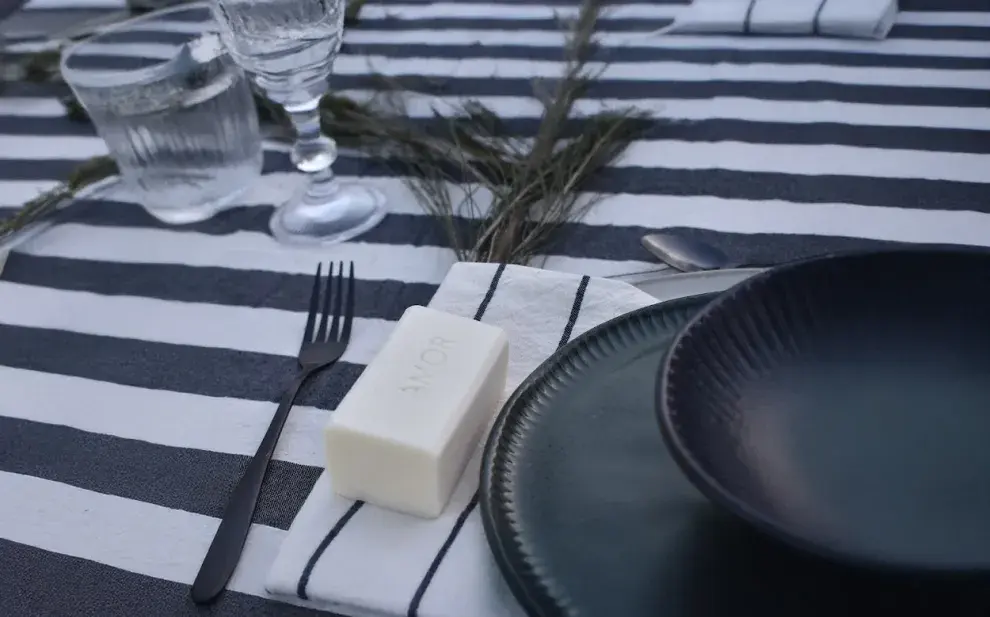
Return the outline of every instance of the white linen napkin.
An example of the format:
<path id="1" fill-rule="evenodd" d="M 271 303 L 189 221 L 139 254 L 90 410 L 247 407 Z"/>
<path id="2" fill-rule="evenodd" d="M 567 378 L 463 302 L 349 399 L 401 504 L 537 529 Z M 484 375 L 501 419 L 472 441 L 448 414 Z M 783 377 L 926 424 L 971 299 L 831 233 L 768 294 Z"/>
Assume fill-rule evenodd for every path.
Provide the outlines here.
<path id="1" fill-rule="evenodd" d="M 519 617 L 524 614 L 510 593 L 491 557 L 477 509 L 476 493 L 479 482 L 481 443 L 441 517 L 433 520 L 421 519 L 334 496 L 327 473 L 322 474 L 294 521 L 266 581 L 269 592 L 289 600 L 358 617 Z M 457 264 L 452 268 L 428 306 L 502 327 L 509 337 L 510 358 L 505 396 L 561 345 L 594 326 L 619 315 L 656 302 L 653 297 L 625 283 L 524 267 L 487 264 Z"/>
<path id="2" fill-rule="evenodd" d="M 894 24 L 898 8 L 897 0 L 696 0 L 679 14 L 674 23 L 661 31 L 666 34 L 720 34 L 785 35 L 816 35 L 852 38 L 884 39 Z"/>

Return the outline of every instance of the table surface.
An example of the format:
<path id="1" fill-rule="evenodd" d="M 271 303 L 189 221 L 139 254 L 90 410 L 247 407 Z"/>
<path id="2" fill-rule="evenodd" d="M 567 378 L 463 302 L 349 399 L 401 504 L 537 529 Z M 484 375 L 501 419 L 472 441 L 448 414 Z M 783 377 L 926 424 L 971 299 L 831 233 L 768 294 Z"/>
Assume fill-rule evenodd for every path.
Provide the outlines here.
<path id="1" fill-rule="evenodd" d="M 387 194 L 391 212 L 380 226 L 359 239 L 330 249 L 292 250 L 276 245 L 266 231 L 271 208 L 294 180 L 286 154 L 273 147 L 266 152 L 266 177 L 242 205 L 202 224 L 173 229 L 159 224 L 121 193 L 83 201 L 64 221 L 11 254 L 0 281 L 0 494 L 0 615 L 193 615 L 188 590 L 229 493 L 265 430 L 281 387 L 292 371 L 314 267 L 320 259 L 355 260 L 359 274 L 356 337 L 343 362 L 304 394 L 283 435 L 241 567 L 213 615 L 307 615 L 315 612 L 266 600 L 263 582 L 267 567 L 323 464 L 320 428 L 407 305 L 427 303 L 453 259 L 441 235 L 390 171 L 345 153 L 336 165 L 341 176 L 362 176 Z M 748 253 L 780 258 L 806 243 L 842 245 L 853 239 L 990 245 L 990 2 L 984 0 L 906 0 L 889 40 L 878 42 L 807 38 L 666 37 L 625 40 L 664 25 L 679 7 L 675 2 L 620 3 L 602 23 L 603 41 L 613 61 L 591 98 L 650 108 L 657 116 L 655 129 L 592 187 L 609 195 L 580 223 L 569 224 L 547 258 L 545 268 L 608 276 L 656 267 L 637 241 L 647 230 L 682 226 Z M 558 75 L 561 36 L 551 11 L 572 5 L 568 0 L 463 0 L 440 3 L 394 0 L 366 5 L 360 25 L 350 30 L 332 84 L 353 94 L 368 89 L 366 55 L 386 74 L 445 76 L 445 97 L 481 97 L 522 134 L 533 132 L 539 107 L 529 96 L 532 77 Z M 53 85 L 14 84 L 0 96 L 0 215 L 63 178 L 76 162 L 106 150 L 90 127 L 65 120 Z M 11 34 L 30 37 L 33 26 L 114 8 L 115 1 L 34 0 Z M 37 42 L 14 43 L 14 51 L 27 51 Z"/>

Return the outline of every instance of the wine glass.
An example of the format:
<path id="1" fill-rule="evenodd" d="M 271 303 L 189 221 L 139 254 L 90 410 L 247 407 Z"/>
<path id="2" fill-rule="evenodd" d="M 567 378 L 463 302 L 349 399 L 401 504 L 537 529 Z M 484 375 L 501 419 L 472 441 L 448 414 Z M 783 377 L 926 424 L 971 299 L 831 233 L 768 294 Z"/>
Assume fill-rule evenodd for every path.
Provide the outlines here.
<path id="1" fill-rule="evenodd" d="M 272 101 L 282 106 L 296 129 L 297 139 L 292 149 L 291 158 L 296 167 L 310 176 L 306 189 L 276 210 L 270 222 L 271 231 L 278 241 L 290 244 L 334 244 L 354 237 L 376 226 L 385 215 L 385 198 L 379 191 L 363 185 L 340 183 L 330 168 L 337 155 L 336 142 L 321 134 L 319 102 L 329 87 L 328 79 L 341 45 L 346 0 L 209 0 L 224 42 L 233 57 Z"/>

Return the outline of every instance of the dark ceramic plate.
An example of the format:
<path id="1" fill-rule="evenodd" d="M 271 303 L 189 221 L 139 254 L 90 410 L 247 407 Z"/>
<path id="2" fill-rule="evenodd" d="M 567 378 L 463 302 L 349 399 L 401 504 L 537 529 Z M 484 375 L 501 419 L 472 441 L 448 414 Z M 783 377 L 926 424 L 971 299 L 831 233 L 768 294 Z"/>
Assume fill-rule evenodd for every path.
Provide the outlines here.
<path id="1" fill-rule="evenodd" d="M 905 250 L 817 259 L 774 269 L 736 285 L 700 312 L 676 339 L 657 385 L 662 432 L 675 459 L 702 493 L 760 529 L 796 546 L 859 565 L 917 571 L 990 572 L 990 253 L 977 251 Z"/>
<path id="2" fill-rule="evenodd" d="M 656 370 L 675 333 L 709 299 L 704 297 L 671 301 L 623 316 L 591 331 L 561 349 L 520 386 L 503 409 L 486 444 L 481 483 L 481 511 L 486 534 L 496 560 L 514 594 L 531 617 L 823 617 L 906 614 L 937 617 L 985 616 L 989 607 L 981 595 L 987 587 L 978 582 L 925 582 L 838 567 L 769 540 L 714 506 L 692 487 L 666 452 L 653 412 Z"/>

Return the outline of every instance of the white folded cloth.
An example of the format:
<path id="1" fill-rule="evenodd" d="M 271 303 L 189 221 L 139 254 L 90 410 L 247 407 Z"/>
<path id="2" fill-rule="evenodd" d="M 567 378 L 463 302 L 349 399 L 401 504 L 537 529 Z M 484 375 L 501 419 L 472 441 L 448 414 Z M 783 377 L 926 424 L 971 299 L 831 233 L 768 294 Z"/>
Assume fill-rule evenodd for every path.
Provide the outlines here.
<path id="1" fill-rule="evenodd" d="M 696 0 L 679 14 L 674 23 L 662 31 L 669 34 L 707 33 L 770 35 L 816 35 L 855 38 L 884 39 L 894 24 L 898 8 L 896 0 Z"/>
<path id="2" fill-rule="evenodd" d="M 334 496 L 328 475 L 323 473 L 293 523 L 266 581 L 270 593 L 300 603 L 359 617 L 519 617 L 523 614 L 496 568 L 484 535 L 477 507 L 481 443 L 441 517 L 433 520 L 421 519 Z M 457 264 L 452 268 L 428 306 L 450 313 L 473 318 L 504 328 L 509 338 L 510 358 L 505 396 L 560 346 L 594 326 L 619 315 L 656 302 L 653 297 L 625 283 L 523 267 L 488 264 Z"/>

